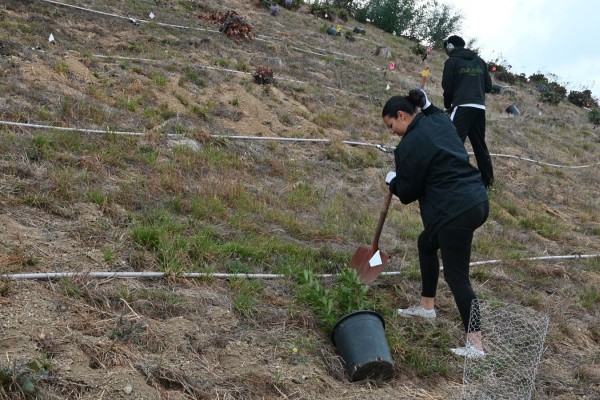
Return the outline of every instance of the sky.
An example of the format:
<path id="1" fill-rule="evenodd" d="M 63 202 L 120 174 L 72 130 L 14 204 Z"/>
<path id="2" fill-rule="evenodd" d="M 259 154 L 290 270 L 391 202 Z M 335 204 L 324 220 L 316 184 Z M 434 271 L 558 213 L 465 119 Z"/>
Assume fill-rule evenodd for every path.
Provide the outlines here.
<path id="1" fill-rule="evenodd" d="M 582 91 L 589 88 L 595 98 L 600 98 L 600 36 L 598 29 L 600 22 L 600 1 L 596 0 L 503 0 L 494 2 L 478 0 L 441 0 L 445 4 L 450 5 L 462 18 L 462 25 L 459 35 L 468 43 L 470 39 L 477 39 L 473 47 L 481 49 L 480 54 L 485 61 L 505 60 L 504 65 L 512 65 L 511 72 L 517 74 L 524 73 L 528 76 L 535 73 L 541 73 L 571 90 Z"/>

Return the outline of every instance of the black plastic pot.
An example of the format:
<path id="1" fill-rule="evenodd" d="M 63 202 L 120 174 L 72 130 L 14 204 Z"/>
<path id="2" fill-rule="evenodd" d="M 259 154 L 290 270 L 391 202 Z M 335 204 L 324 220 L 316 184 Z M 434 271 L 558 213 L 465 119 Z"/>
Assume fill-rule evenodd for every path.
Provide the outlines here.
<path id="1" fill-rule="evenodd" d="M 329 27 L 327 28 L 327 32 L 329 35 L 336 36 L 341 36 L 341 33 L 337 31 L 337 29 L 333 27 Z"/>
<path id="2" fill-rule="evenodd" d="M 516 105 L 512 104 L 511 106 L 507 107 L 505 111 L 510 114 L 512 114 L 518 117 L 521 115 L 521 114 Z"/>
<path id="3" fill-rule="evenodd" d="M 504 87 L 498 84 L 494 83 L 492 84 L 491 93 L 500 94 L 502 92 L 503 88 Z"/>
<path id="4" fill-rule="evenodd" d="M 364 34 L 362 35 L 366 34 L 365 29 L 357 27 L 356 26 L 353 30 L 353 32 L 359 34 Z"/>
<path id="5" fill-rule="evenodd" d="M 381 315 L 372 311 L 356 311 L 342 317 L 333 328 L 332 341 L 337 348 L 344 362 L 351 381 L 359 381 L 367 378 L 378 379 L 391 379 L 394 374 L 394 365 L 389 346 L 385 334 L 385 323 Z"/>

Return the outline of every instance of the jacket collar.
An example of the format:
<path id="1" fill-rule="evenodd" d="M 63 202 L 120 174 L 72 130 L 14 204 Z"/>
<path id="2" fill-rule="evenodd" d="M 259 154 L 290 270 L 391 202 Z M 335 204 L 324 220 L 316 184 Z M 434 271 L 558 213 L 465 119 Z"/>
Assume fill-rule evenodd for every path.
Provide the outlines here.
<path id="1" fill-rule="evenodd" d="M 408 126 L 407 129 L 405 136 L 412 130 L 423 116 L 424 115 L 420 112 L 418 112 L 415 116 L 411 122 Z"/>

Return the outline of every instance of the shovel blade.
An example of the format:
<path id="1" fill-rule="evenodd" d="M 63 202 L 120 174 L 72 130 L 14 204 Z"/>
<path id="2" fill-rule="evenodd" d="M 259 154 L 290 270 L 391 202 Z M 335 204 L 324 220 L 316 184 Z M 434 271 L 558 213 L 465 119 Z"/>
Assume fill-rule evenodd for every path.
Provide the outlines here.
<path id="1" fill-rule="evenodd" d="M 379 255 L 381 260 L 377 265 L 371 266 L 370 261 L 379 250 L 371 247 L 359 247 L 356 251 L 351 260 L 350 267 L 357 270 L 359 278 L 363 284 L 369 284 L 377 278 L 383 269 L 389 258 L 388 255 L 380 251 Z"/>

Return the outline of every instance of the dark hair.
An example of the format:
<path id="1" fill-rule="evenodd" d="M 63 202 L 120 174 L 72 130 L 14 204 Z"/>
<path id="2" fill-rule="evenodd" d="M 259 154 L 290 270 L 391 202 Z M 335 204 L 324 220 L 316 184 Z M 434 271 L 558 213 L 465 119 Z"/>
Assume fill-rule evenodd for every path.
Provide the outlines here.
<path id="1" fill-rule="evenodd" d="M 465 47 L 466 43 L 462 37 L 454 35 L 447 38 L 447 39 L 443 41 L 443 47 L 445 48 L 449 45 L 447 44 L 451 44 L 456 48 L 460 48 Z"/>
<path id="2" fill-rule="evenodd" d="M 398 111 L 403 111 L 413 116 L 416 112 L 418 107 L 422 107 L 425 101 L 424 100 L 425 96 L 422 90 L 418 89 L 412 89 L 407 96 L 392 96 L 385 104 L 382 111 L 382 117 L 396 118 Z"/>

